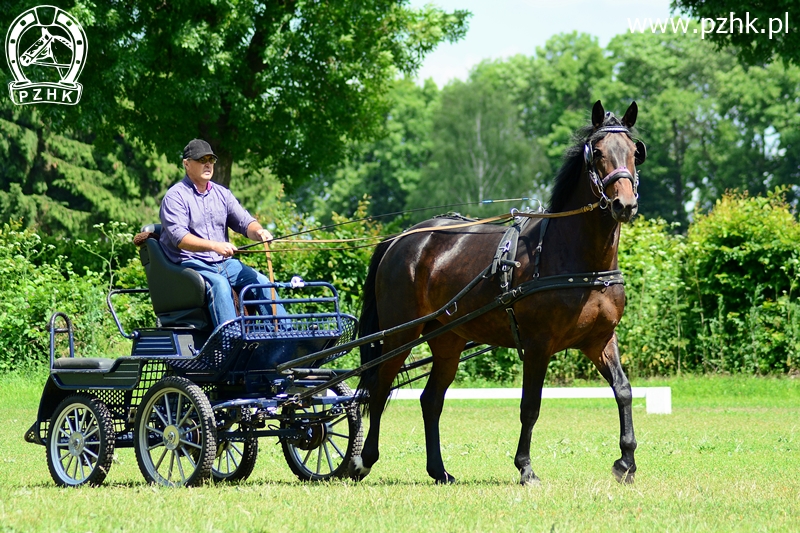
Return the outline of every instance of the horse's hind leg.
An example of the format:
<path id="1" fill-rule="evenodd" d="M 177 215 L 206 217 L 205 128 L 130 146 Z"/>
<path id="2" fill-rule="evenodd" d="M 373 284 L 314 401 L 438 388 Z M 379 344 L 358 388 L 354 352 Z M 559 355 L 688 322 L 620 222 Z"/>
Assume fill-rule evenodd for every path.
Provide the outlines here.
<path id="1" fill-rule="evenodd" d="M 354 457 L 350 476 L 360 479 L 364 477 L 370 472 L 371 468 L 379 459 L 379 438 L 381 418 L 386 406 L 393 383 L 410 351 L 409 350 L 380 365 L 377 372 L 377 378 L 369 390 L 369 401 L 368 408 L 370 423 L 369 428 L 360 457 Z M 422 327 L 406 332 L 397 334 L 386 341 L 383 348 L 383 353 L 387 353 L 396 348 L 419 337 Z"/>
<path id="2" fill-rule="evenodd" d="M 634 431 L 632 417 L 632 392 L 629 380 L 622 369 L 616 335 L 615 333 L 604 348 L 599 358 L 590 356 L 593 362 L 603 376 L 607 380 L 614 392 L 619 411 L 620 425 L 620 446 L 622 454 L 620 459 L 616 460 L 612 468 L 612 472 L 618 482 L 627 483 L 633 483 L 636 470 L 636 466 L 634 458 L 634 452 L 637 446 Z"/>
<path id="3" fill-rule="evenodd" d="M 449 332 L 433 338 L 429 342 L 433 357 L 431 373 L 420 399 L 423 416 L 426 442 L 427 472 L 437 483 L 451 483 L 457 480 L 445 470 L 441 453 L 439 423 L 446 391 L 455 378 L 459 363 L 460 355 L 467 341 L 453 333 Z M 424 333 L 429 332 L 427 327 Z"/>

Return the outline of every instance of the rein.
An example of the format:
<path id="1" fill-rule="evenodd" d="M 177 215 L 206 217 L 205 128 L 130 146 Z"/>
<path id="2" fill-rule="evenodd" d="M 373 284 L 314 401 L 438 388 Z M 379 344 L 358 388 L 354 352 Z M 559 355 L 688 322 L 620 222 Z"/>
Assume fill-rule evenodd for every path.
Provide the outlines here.
<path id="1" fill-rule="evenodd" d="M 514 210 L 510 213 L 468 222 L 452 225 L 418 228 L 406 231 L 402 233 L 386 236 L 363 237 L 343 239 L 283 239 L 279 237 L 270 241 L 275 243 L 282 242 L 296 244 L 339 243 L 355 242 L 369 240 L 382 240 L 386 242 L 394 240 L 417 233 L 453 230 L 496 222 L 505 222 L 514 218 L 520 217 L 532 219 L 548 219 L 572 216 L 588 212 L 598 208 L 604 208 L 602 200 L 573 210 L 556 213 L 540 212 L 534 213 L 522 212 Z M 317 248 L 311 249 L 303 248 L 281 249 L 273 249 L 271 252 L 307 251 L 346 250 L 372 246 L 376 244 L 367 244 L 367 245 L 342 248 Z M 262 253 L 258 250 L 249 250 L 244 247 L 235 251 L 235 254 Z"/>

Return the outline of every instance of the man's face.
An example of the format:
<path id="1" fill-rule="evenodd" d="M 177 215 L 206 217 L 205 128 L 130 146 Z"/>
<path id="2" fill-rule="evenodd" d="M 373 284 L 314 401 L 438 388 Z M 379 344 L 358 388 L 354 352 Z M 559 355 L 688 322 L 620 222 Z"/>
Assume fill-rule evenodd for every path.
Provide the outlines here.
<path id="1" fill-rule="evenodd" d="M 214 167 L 216 160 L 215 156 L 207 155 L 198 160 L 188 159 L 184 159 L 184 163 L 188 177 L 194 180 L 210 181 L 213 175 Z"/>

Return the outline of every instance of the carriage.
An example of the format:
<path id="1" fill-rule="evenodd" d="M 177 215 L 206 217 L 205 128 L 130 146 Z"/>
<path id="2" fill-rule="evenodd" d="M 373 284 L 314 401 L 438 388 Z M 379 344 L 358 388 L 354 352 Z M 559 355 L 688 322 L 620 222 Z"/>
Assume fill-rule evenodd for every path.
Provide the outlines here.
<path id="1" fill-rule="evenodd" d="M 348 352 L 336 348 L 354 338 L 357 319 L 340 311 L 337 292 L 328 282 L 269 283 L 270 301 L 254 299 L 256 284 L 244 288 L 238 296 L 239 317 L 212 329 L 203 278 L 195 271 L 174 266 L 165 256 L 158 241 L 160 225 L 150 225 L 139 236 L 139 254 L 147 274 L 148 289 L 113 289 L 106 300 L 121 335 L 132 342 L 131 355 L 114 359 L 75 357 L 73 324 L 65 313 L 54 313 L 50 321 L 50 373 L 41 398 L 36 422 L 25 434 L 26 441 L 46 446 L 48 467 L 55 484 L 62 486 L 96 485 L 102 483 L 112 465 L 115 449 L 133 447 L 141 473 L 150 484 L 197 486 L 210 478 L 219 481 L 242 481 L 252 473 L 257 458 L 259 437 L 277 437 L 291 471 L 302 480 L 322 480 L 346 475 L 350 459 L 359 453 L 362 443 L 361 419 L 352 390 L 343 382 L 324 385 L 342 371 L 323 366 Z M 113 303 L 120 294 L 149 293 L 157 319 L 157 327 L 125 331 Z M 291 360 L 325 350 L 328 354 L 303 368 L 293 364 Z M 56 358 L 56 342 L 65 335 L 70 355 Z M 279 304 L 286 313 L 258 314 L 259 305 L 272 309 Z M 308 397 L 298 398 L 298 393 L 313 388 L 320 389 Z M 276 366 L 287 362 L 291 369 L 279 371 Z"/>

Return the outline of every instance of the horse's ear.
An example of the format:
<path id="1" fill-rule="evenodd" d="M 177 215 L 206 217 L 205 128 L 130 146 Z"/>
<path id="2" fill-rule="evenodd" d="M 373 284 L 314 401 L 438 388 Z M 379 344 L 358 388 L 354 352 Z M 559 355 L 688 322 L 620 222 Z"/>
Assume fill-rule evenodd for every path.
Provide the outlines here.
<path id="1" fill-rule="evenodd" d="M 605 119 L 605 111 L 599 99 L 594 105 L 592 111 L 592 124 L 595 130 L 602 126 Z"/>
<path id="2" fill-rule="evenodd" d="M 636 150 L 634 156 L 636 165 L 640 165 L 645 162 L 647 156 L 646 151 L 646 147 L 644 143 L 640 140 L 635 142 Z"/>
<path id="3" fill-rule="evenodd" d="M 622 119 L 622 125 L 629 129 L 634 126 L 637 118 L 638 112 L 638 106 L 634 100 L 625 113 Z"/>

